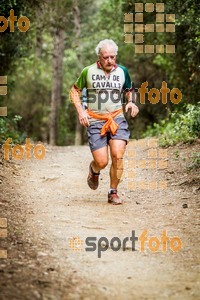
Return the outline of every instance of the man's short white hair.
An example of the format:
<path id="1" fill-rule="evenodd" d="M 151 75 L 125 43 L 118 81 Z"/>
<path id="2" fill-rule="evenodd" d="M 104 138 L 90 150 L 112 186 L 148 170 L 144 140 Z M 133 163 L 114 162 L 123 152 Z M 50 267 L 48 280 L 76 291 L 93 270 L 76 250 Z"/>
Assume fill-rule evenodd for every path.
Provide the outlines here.
<path id="1" fill-rule="evenodd" d="M 118 47 L 115 42 L 111 39 L 106 39 L 101 41 L 100 41 L 96 48 L 95 49 L 97 55 L 99 55 L 101 51 L 103 48 L 107 48 L 108 46 L 112 48 L 113 48 L 113 51 L 114 49 L 116 53 L 114 54 L 117 55 L 118 49 Z"/>

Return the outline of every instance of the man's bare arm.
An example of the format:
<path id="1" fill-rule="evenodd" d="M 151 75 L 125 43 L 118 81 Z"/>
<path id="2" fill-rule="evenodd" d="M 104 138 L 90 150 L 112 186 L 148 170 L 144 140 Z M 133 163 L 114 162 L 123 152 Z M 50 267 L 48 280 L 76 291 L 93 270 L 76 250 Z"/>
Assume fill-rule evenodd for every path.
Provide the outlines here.
<path id="1" fill-rule="evenodd" d="M 82 125 L 86 127 L 90 126 L 89 125 L 88 115 L 87 113 L 82 106 L 81 99 L 81 91 L 77 89 L 73 86 L 70 91 L 70 99 L 74 105 L 77 111 L 80 123 Z"/>

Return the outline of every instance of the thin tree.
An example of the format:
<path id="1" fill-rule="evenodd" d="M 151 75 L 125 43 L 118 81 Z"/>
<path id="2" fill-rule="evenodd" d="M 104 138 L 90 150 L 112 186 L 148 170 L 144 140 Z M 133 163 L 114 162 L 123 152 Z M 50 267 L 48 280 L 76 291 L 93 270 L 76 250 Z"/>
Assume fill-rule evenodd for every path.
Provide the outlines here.
<path id="1" fill-rule="evenodd" d="M 61 103 L 62 93 L 62 70 L 63 62 L 64 50 L 65 32 L 63 28 L 57 27 L 54 31 L 54 41 L 53 58 L 52 62 L 53 66 L 52 90 L 51 95 L 51 104 L 50 125 L 50 144 L 52 145 L 56 145 L 57 135 L 57 117 L 58 107 L 59 107 Z"/>
<path id="2" fill-rule="evenodd" d="M 80 11 L 77 0 L 73 3 L 73 17 L 74 28 L 76 39 L 76 43 L 78 46 L 80 52 L 81 44 L 81 26 L 80 15 Z M 80 123 L 77 114 L 76 116 L 76 120 L 75 139 L 75 145 L 82 145 L 83 143 L 83 127 Z M 82 61 L 81 56 L 78 52 L 77 56 L 78 60 L 80 66 L 82 66 Z"/>

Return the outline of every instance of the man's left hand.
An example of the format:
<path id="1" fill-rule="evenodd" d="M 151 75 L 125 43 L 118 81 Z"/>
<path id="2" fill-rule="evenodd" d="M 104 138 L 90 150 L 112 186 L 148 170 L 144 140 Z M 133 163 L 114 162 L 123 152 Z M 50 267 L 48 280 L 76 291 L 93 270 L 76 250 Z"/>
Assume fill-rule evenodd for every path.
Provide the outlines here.
<path id="1" fill-rule="evenodd" d="M 125 108 L 125 110 L 127 113 L 130 108 L 131 111 L 131 116 L 134 117 L 139 113 L 139 109 L 138 108 L 134 103 L 130 102 L 128 103 L 127 104 Z"/>

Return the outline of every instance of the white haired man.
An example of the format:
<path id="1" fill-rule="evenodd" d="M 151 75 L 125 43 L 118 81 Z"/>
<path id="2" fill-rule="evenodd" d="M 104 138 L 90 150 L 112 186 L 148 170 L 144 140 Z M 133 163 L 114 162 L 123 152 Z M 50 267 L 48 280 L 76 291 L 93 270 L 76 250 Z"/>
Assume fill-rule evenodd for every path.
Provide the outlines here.
<path id="1" fill-rule="evenodd" d="M 88 138 L 90 147 L 93 157 L 89 167 L 89 174 L 87 180 L 89 187 L 94 190 L 98 189 L 100 171 L 106 167 L 108 163 L 108 145 L 110 148 L 110 154 L 112 162 L 110 170 L 110 189 L 108 193 L 108 203 L 115 205 L 122 204 L 122 200 L 118 194 L 117 189 L 123 170 L 123 157 L 130 134 L 127 122 L 123 114 L 121 97 L 124 92 L 127 102 L 125 109 L 126 113 L 130 108 L 131 116 L 135 117 L 139 112 L 138 108 L 135 104 L 136 96 L 132 87 L 132 83 L 128 72 L 126 68 L 120 65 L 116 64 L 116 59 L 118 47 L 114 41 L 106 39 L 99 42 L 95 50 L 97 54 L 98 58 L 97 62 L 83 69 L 80 76 L 75 83 L 70 92 L 70 96 L 71 100 L 74 104 L 77 111 L 80 123 L 87 128 Z M 85 87 L 87 90 L 87 109 L 84 109 L 81 102 L 81 92 Z"/>

